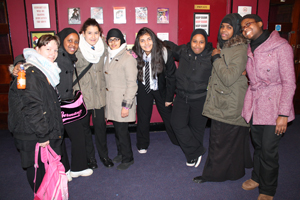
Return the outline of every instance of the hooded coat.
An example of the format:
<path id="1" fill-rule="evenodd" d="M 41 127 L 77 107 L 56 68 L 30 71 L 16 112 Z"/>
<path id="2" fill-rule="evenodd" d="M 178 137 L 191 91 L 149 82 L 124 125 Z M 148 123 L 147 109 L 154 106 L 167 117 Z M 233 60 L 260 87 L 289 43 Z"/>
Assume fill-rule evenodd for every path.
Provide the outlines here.
<path id="1" fill-rule="evenodd" d="M 213 67 L 208 87 L 208 90 L 205 105 L 204 103 L 203 115 L 215 120 L 228 124 L 248 127 L 249 126 L 242 117 L 241 114 L 243 106 L 245 94 L 248 87 L 248 81 L 245 75 L 241 75 L 246 68 L 247 56 L 247 42 L 245 38 L 238 34 L 240 29 L 239 24 L 236 19 L 232 19 L 236 16 L 234 14 L 230 14 L 226 20 L 226 16 L 221 23 L 229 23 L 225 20 L 232 21 L 234 30 L 233 36 L 227 41 L 220 39 L 220 32 L 219 35 L 219 40 L 218 49 L 222 43 L 222 47 L 220 55 L 221 58 L 215 59 L 213 63 Z"/>
<path id="2" fill-rule="evenodd" d="M 248 123 L 253 115 L 253 125 L 276 125 L 276 121 L 279 115 L 288 116 L 288 121 L 292 121 L 295 117 L 293 103 L 293 97 L 296 89 L 293 56 L 293 51 L 291 47 L 285 39 L 281 38 L 277 31 L 273 31 L 267 40 L 255 49 L 252 54 L 250 44 L 248 47 L 248 53 L 247 72 L 250 82 L 250 84 L 245 97 L 242 115 Z"/>

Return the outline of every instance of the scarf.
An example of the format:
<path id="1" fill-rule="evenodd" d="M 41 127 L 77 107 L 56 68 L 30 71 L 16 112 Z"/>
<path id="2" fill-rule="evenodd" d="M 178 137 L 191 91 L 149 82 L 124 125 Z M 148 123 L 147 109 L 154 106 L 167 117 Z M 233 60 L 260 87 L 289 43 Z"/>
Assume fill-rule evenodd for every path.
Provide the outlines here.
<path id="1" fill-rule="evenodd" d="M 252 53 L 253 53 L 255 49 L 269 38 L 270 34 L 271 33 L 267 30 L 264 30 L 262 34 L 255 40 L 252 41 L 251 39 L 250 45 Z"/>
<path id="2" fill-rule="evenodd" d="M 51 62 L 46 58 L 40 54 L 35 50 L 31 48 L 26 48 L 23 50 L 23 54 L 25 58 L 27 63 L 29 63 L 33 65 L 43 72 L 44 76 L 45 75 L 52 86 L 54 88 L 58 85 L 60 81 L 60 77 L 59 74 L 61 71 L 56 62 L 53 63 Z"/>
<path id="3" fill-rule="evenodd" d="M 126 48 L 127 44 L 125 43 L 123 43 L 118 49 L 112 50 L 111 50 L 109 46 L 108 48 L 109 60 L 109 64 L 113 58 L 121 51 L 125 48 Z"/>
<path id="4" fill-rule="evenodd" d="M 88 62 L 93 63 L 98 63 L 100 59 L 104 52 L 104 44 L 100 36 L 99 39 L 97 43 L 95 45 L 95 50 L 94 50 L 90 47 L 93 47 L 87 42 L 82 34 L 80 34 L 80 38 L 79 47 L 83 55 L 83 56 Z"/>

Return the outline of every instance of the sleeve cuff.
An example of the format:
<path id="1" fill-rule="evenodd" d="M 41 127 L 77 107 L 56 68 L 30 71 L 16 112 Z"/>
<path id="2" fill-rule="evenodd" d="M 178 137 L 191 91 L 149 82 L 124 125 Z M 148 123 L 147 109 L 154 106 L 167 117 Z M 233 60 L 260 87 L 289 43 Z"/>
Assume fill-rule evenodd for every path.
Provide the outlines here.
<path id="1" fill-rule="evenodd" d="M 212 57 L 211 59 L 212 63 L 217 59 L 221 58 L 220 54 L 217 54 L 213 56 Z"/>

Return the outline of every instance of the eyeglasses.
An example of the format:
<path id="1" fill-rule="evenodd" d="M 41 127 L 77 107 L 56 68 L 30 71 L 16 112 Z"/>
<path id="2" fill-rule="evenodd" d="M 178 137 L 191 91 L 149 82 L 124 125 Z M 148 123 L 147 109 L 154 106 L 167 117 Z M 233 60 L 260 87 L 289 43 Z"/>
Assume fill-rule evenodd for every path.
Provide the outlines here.
<path id="1" fill-rule="evenodd" d="M 121 39 L 117 38 L 113 38 L 115 39 L 110 39 L 109 38 L 108 43 L 112 43 L 113 41 L 116 42 L 117 42 Z"/>
<path id="2" fill-rule="evenodd" d="M 241 27 L 241 32 L 242 32 L 246 29 L 244 28 L 248 28 L 252 23 L 257 23 L 255 21 L 253 22 L 249 22 L 244 25 L 246 26 Z"/>

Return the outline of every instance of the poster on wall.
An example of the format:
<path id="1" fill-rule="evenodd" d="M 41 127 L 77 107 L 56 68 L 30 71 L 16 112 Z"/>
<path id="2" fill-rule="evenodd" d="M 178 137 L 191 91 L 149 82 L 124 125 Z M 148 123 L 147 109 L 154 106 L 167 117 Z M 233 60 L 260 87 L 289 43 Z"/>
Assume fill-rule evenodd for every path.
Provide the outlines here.
<path id="1" fill-rule="evenodd" d="M 204 29 L 206 32 L 209 37 L 209 33 L 210 17 L 210 13 L 194 13 L 194 30 L 197 29 Z"/>
<path id="2" fill-rule="evenodd" d="M 81 24 L 80 8 L 68 8 L 68 20 L 69 24 Z"/>
<path id="3" fill-rule="evenodd" d="M 157 11 L 157 23 L 164 24 L 168 24 L 169 22 L 169 9 L 167 8 L 158 8 Z"/>
<path id="4" fill-rule="evenodd" d="M 103 24 L 103 8 L 101 7 L 91 7 L 91 18 L 94 18 L 99 24 Z"/>
<path id="5" fill-rule="evenodd" d="M 242 17 L 248 14 L 251 14 L 252 8 L 251 6 L 238 6 L 238 12 Z"/>
<path id="6" fill-rule="evenodd" d="M 148 12 L 147 7 L 135 7 L 135 12 L 136 24 L 139 24 L 148 23 Z"/>
<path id="7" fill-rule="evenodd" d="M 126 24 L 126 7 L 115 7 L 113 8 L 114 16 L 114 24 Z"/>
<path id="8" fill-rule="evenodd" d="M 34 28 L 50 28 L 50 20 L 49 9 L 49 5 L 47 4 L 32 4 L 32 10 L 33 16 Z"/>
<path id="9" fill-rule="evenodd" d="M 36 31 L 38 32 L 33 31 L 31 33 L 30 31 L 31 41 L 31 47 L 34 48 L 36 47 L 38 40 L 42 35 L 49 34 L 54 36 L 55 35 L 55 31 Z"/>
<path id="10" fill-rule="evenodd" d="M 161 40 L 164 41 L 165 40 L 169 40 L 169 33 L 167 32 L 165 33 L 157 33 L 157 37 Z"/>

